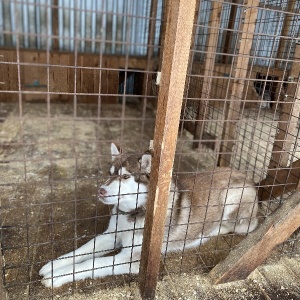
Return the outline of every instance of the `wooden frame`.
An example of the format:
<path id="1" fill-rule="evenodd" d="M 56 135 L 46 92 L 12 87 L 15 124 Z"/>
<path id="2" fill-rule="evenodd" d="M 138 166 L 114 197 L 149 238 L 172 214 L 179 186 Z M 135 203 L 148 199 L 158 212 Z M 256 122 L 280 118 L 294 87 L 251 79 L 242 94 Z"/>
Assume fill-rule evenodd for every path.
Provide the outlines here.
<path id="1" fill-rule="evenodd" d="M 295 53 L 290 75 L 291 80 L 286 91 L 286 102 L 282 103 L 282 108 L 278 123 L 276 135 L 273 146 L 271 159 L 269 164 L 267 177 L 259 183 L 259 194 L 260 200 L 268 200 L 274 197 L 282 196 L 283 194 L 294 190 L 299 186 L 300 178 L 300 160 L 289 162 L 292 144 L 297 142 L 297 124 L 300 114 L 300 82 L 298 77 L 300 73 L 300 44 L 298 44 L 295 49 Z"/>
<path id="2" fill-rule="evenodd" d="M 234 78 L 232 88 L 229 105 L 226 109 L 225 117 L 226 119 L 224 122 L 221 146 L 219 160 L 219 166 L 229 166 L 236 132 L 236 124 L 240 115 L 240 109 L 244 86 L 247 77 L 248 69 L 244 66 L 248 66 L 250 57 L 250 53 L 254 34 L 256 21 L 258 12 L 259 0 L 249 0 L 247 3 L 248 8 L 244 11 L 244 21 L 241 27 L 240 46 L 236 58 L 233 76 Z"/>
<path id="3" fill-rule="evenodd" d="M 269 166 L 269 170 L 275 169 L 279 167 L 287 167 L 289 162 L 289 155 L 292 145 L 297 137 L 297 122 L 299 117 L 300 111 L 300 83 L 299 79 L 300 69 L 300 44 L 296 44 L 294 57 L 290 74 L 288 86 L 284 103 L 282 104 L 282 108 L 278 123 L 277 135 L 276 135 L 272 152 L 272 157 Z"/>
<path id="4" fill-rule="evenodd" d="M 147 206 L 140 270 L 140 288 L 143 299 L 150 299 L 154 298 L 159 269 L 164 228 L 167 209 L 170 182 L 174 160 L 178 127 L 184 89 L 185 79 L 187 69 L 193 24 L 193 20 L 196 4 L 196 0 L 188 1 L 180 0 L 169 5 L 167 14 L 168 18 L 163 55 L 161 84 L 158 99 L 158 107 L 155 130 L 154 141 L 154 155 L 152 164 Z"/>
<path id="5" fill-rule="evenodd" d="M 281 37 L 283 37 L 288 36 L 292 21 L 293 17 L 292 15 L 288 14 L 286 14 L 284 18 L 284 20 L 281 33 Z M 282 52 L 283 54 L 286 45 L 286 41 L 284 38 L 280 38 L 279 44 L 277 52 L 277 58 L 285 58 L 283 57 L 282 56 Z M 295 9 L 297 1 L 295 0 L 289 0 L 287 3 L 287 13 L 295 11 Z M 278 65 L 280 62 L 281 61 L 276 61 L 276 67 L 278 67 Z"/>
<path id="6" fill-rule="evenodd" d="M 194 147 L 197 145 L 200 147 L 204 132 L 204 124 L 206 117 L 207 119 L 208 102 L 211 97 L 212 77 L 214 73 L 215 60 L 216 56 L 218 40 L 220 24 L 221 22 L 221 14 L 222 10 L 223 0 L 218 2 L 212 2 L 212 11 L 210 16 L 209 25 L 210 27 L 207 41 L 206 50 L 206 56 L 204 64 L 204 70 L 202 88 L 196 122 L 195 126 L 194 139 L 195 140 Z"/>
<path id="7" fill-rule="evenodd" d="M 58 30 L 59 26 L 58 11 L 58 0 L 52 0 L 52 35 L 58 38 L 53 38 L 53 47 L 52 45 L 53 50 L 59 50 L 59 42 L 58 37 L 59 35 Z"/>

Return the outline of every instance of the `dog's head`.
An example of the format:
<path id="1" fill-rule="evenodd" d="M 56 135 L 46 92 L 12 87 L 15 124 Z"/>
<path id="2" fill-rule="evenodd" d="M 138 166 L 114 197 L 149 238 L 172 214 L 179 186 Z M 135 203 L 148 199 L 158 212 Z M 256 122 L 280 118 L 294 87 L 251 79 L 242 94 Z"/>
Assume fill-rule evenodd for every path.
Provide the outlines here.
<path id="1" fill-rule="evenodd" d="M 148 185 L 149 181 L 151 165 L 152 155 L 151 151 L 146 151 L 142 156 L 131 153 L 122 153 L 122 150 L 112 143 L 111 148 L 112 162 L 110 168 L 110 178 L 99 188 L 98 197 L 103 203 L 112 205 L 119 204 L 122 210 L 129 210 L 137 208 L 135 207 L 145 206 L 147 198 Z"/>

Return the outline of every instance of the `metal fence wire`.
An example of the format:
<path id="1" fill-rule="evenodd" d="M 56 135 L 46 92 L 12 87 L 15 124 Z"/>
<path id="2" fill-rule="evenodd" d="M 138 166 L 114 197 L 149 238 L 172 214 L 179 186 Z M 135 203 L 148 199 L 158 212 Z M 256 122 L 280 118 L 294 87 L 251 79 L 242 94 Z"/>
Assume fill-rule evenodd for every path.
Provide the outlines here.
<path id="1" fill-rule="evenodd" d="M 299 125 L 300 97 L 300 1 L 272 0 L 196 1 L 193 12 L 190 44 L 183 45 L 184 36 L 180 36 L 181 15 L 174 21 L 171 4 L 169 0 L 127 1 L 0 0 L 0 176 L 1 266 L 0 294 L 7 299 L 71 299 L 77 293 L 93 294 L 108 288 L 123 286 L 138 281 L 142 247 L 155 236 L 155 230 L 143 240 L 144 219 L 147 226 L 153 225 L 147 218 L 147 194 L 155 190 L 153 177 L 166 179 L 169 199 L 154 198 L 160 210 L 151 213 L 162 214 L 162 253 L 160 260 L 159 278 L 186 273 L 198 275 L 207 273 L 224 260 L 237 245 L 270 219 L 299 187 L 300 169 Z M 300 255 L 300 231 L 292 230 L 288 239 L 274 248 L 268 258 L 277 260 L 284 255 Z M 183 100 L 178 123 L 173 129 L 174 139 L 159 131 L 160 126 L 178 118 L 171 108 L 178 102 L 169 99 L 171 94 Z M 187 47 L 188 60 L 183 80 L 175 81 L 182 63 L 171 58 L 182 45 Z M 158 164 L 157 155 L 169 149 L 174 144 L 174 157 L 171 150 Z M 160 174 L 166 164 L 172 167 L 172 179 L 169 187 L 170 174 Z M 179 24 L 173 43 L 170 37 L 176 20 Z M 90 242 L 81 252 L 75 250 Z M 67 253 L 67 257 L 56 259 Z"/>

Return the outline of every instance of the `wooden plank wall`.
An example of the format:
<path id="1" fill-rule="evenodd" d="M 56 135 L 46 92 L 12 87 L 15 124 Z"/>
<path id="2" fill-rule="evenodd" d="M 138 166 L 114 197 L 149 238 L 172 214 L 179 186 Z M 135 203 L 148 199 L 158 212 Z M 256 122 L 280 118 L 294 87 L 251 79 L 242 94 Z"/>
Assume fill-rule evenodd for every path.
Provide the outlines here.
<path id="1" fill-rule="evenodd" d="M 21 85 L 20 90 L 23 94 L 23 100 L 45 100 L 48 92 L 51 94 L 51 99 L 68 100 L 73 99 L 75 90 L 79 100 L 88 101 L 97 101 L 100 92 L 101 96 L 101 101 L 115 104 L 118 98 L 119 74 L 119 70 L 126 68 L 138 70 L 145 70 L 147 65 L 147 57 L 130 57 L 126 63 L 126 56 L 103 56 L 92 54 L 77 54 L 77 60 L 75 65 L 75 55 L 72 53 L 52 52 L 48 55 L 46 51 L 42 51 L 20 50 L 17 57 L 17 50 L 5 49 L 0 49 L 1 58 L 0 63 L 0 101 L 9 101 L 18 99 L 18 74 L 20 74 L 20 79 Z M 76 73 L 76 90 L 75 87 L 75 71 Z"/>

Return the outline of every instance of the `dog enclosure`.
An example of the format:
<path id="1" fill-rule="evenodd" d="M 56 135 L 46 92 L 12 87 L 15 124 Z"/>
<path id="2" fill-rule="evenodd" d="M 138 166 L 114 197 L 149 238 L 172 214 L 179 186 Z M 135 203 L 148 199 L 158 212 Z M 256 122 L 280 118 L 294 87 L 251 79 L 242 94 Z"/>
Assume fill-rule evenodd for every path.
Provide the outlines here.
<path id="1" fill-rule="evenodd" d="M 164 0 L 89 1 L 43 0 L 12 1 L 0 0 L 0 109 L 1 261 L 0 295 L 5 299 L 42 299 L 71 298 L 74 293 L 98 293 L 105 289 L 139 282 L 142 296 L 153 299 L 157 281 L 171 274 L 208 274 L 214 283 L 243 279 L 267 259 L 279 260 L 283 256 L 293 257 L 300 254 L 299 218 L 300 208 L 299 183 L 300 175 L 299 122 L 300 102 L 300 2 L 295 0 L 172 1 Z M 116 141 L 125 151 L 131 150 L 141 154 L 149 148 L 150 139 L 154 141 L 154 152 L 150 183 L 140 272 L 139 276 L 130 274 L 74 282 L 55 290 L 43 287 L 38 271 L 48 261 L 77 248 L 105 230 L 110 216 L 110 208 L 98 201 L 97 190 L 107 178 L 111 159 L 110 144 Z M 216 166 L 229 167 L 242 171 L 257 184 L 260 227 L 245 237 L 234 234 L 221 235 L 196 248 L 161 256 L 160 251 L 165 223 L 171 173 L 176 176 L 202 172 L 208 168 L 217 171 Z"/>

